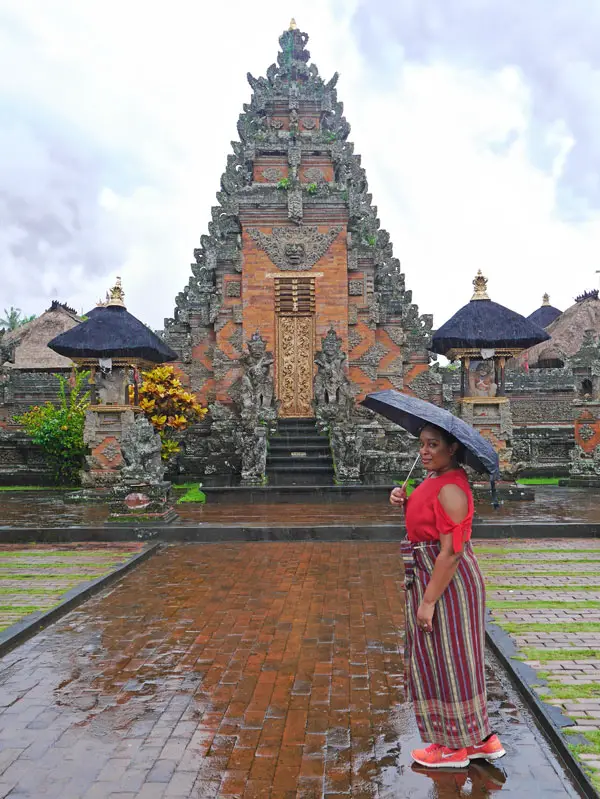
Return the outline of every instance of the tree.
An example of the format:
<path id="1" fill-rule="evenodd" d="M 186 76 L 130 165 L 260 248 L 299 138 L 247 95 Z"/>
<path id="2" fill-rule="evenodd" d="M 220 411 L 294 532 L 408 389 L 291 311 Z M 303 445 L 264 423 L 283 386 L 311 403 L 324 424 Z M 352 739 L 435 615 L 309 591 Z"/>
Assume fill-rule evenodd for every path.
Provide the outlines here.
<path id="1" fill-rule="evenodd" d="M 16 422 L 22 425 L 33 441 L 43 449 L 52 470 L 54 479 L 57 484 L 70 485 L 78 484 L 80 480 L 80 471 L 84 463 L 84 457 L 87 450 L 83 437 L 86 411 L 89 405 L 90 391 L 83 391 L 84 384 L 90 373 L 86 371 L 76 371 L 73 377 L 69 379 L 62 375 L 54 375 L 60 383 L 57 405 L 47 401 L 43 406 L 35 406 L 25 413 L 14 417 Z"/>
<path id="2" fill-rule="evenodd" d="M 162 459 L 168 460 L 181 451 L 178 439 L 180 433 L 187 428 L 189 424 L 202 418 L 208 412 L 196 400 L 193 394 L 185 390 L 176 375 L 173 367 L 163 365 L 142 373 L 143 381 L 139 389 L 139 405 L 160 435 L 162 443 Z M 132 386 L 129 392 L 133 392 Z"/>
<path id="3" fill-rule="evenodd" d="M 10 331 L 12 331 L 23 325 L 28 323 L 36 318 L 36 314 L 23 318 L 21 309 L 11 306 L 9 312 L 5 307 L 4 312 L 4 317 L 0 319 L 0 327 Z"/>

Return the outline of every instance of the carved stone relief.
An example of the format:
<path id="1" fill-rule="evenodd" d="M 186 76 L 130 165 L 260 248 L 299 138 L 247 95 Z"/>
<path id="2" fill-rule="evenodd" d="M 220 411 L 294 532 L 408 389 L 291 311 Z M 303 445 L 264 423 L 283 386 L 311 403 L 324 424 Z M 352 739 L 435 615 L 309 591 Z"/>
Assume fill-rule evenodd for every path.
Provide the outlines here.
<path id="1" fill-rule="evenodd" d="M 315 363 L 318 369 L 314 382 L 315 404 L 315 411 L 319 420 L 326 423 L 336 421 L 340 422 L 349 418 L 354 402 L 354 398 L 346 372 L 346 355 L 342 349 L 342 339 L 338 337 L 334 329 L 330 328 L 326 336 L 322 338 L 322 349 L 315 355 Z"/>
<path id="2" fill-rule="evenodd" d="M 307 182 L 312 183 L 321 183 L 325 181 L 325 176 L 324 172 L 321 168 L 315 167 L 310 167 L 304 170 L 304 177 Z"/>
<path id="3" fill-rule="evenodd" d="M 317 226 L 305 226 L 297 228 L 283 227 L 277 227 L 273 228 L 272 234 L 266 234 L 256 228 L 248 228 L 247 232 L 256 243 L 268 256 L 275 266 L 286 271 L 303 271 L 309 269 L 322 258 L 342 230 L 341 226 L 332 227 L 327 233 L 320 233 Z"/>
<path id="4" fill-rule="evenodd" d="M 348 284 L 348 292 L 350 296 L 363 296 L 364 292 L 364 284 L 362 280 L 350 280 Z"/>
<path id="5" fill-rule="evenodd" d="M 227 297 L 236 298 L 241 296 L 241 282 L 237 280 L 233 281 L 228 281 L 226 285 L 226 293 Z"/>
<path id="6" fill-rule="evenodd" d="M 276 183 L 282 179 L 284 175 L 283 170 L 277 167 L 269 167 L 264 169 L 261 173 L 264 178 L 269 182 Z"/>

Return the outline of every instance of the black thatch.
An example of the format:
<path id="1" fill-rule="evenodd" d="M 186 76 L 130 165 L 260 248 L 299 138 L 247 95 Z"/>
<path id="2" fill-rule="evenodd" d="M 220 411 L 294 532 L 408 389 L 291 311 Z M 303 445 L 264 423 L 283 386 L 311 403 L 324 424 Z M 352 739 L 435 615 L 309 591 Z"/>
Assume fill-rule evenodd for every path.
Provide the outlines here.
<path id="1" fill-rule="evenodd" d="M 434 334 L 431 347 L 433 352 L 443 355 L 454 349 L 475 348 L 473 349 L 527 348 L 551 338 L 544 330 L 517 313 L 490 300 L 479 300 L 473 300 L 462 308 Z"/>
<path id="2" fill-rule="evenodd" d="M 545 329 L 561 315 L 563 312 L 551 305 L 543 305 L 527 317 L 528 320 L 540 327 Z"/>
<path id="3" fill-rule="evenodd" d="M 92 318 L 98 313 L 104 311 L 106 307 L 106 306 L 101 305 L 103 306 L 96 306 L 89 311 L 85 314 L 86 320 L 88 320 Z"/>
<path id="4" fill-rule="evenodd" d="M 124 307 L 116 306 L 94 308 L 92 317 L 51 340 L 48 344 L 49 348 L 67 357 L 74 359 L 120 358 L 139 359 L 155 363 L 160 363 L 177 360 L 177 354 L 169 347 L 152 331 L 127 311 Z"/>
<path id="5" fill-rule="evenodd" d="M 599 299 L 599 290 L 596 289 L 586 291 L 582 294 L 576 297 L 575 302 L 580 303 L 588 299 Z"/>

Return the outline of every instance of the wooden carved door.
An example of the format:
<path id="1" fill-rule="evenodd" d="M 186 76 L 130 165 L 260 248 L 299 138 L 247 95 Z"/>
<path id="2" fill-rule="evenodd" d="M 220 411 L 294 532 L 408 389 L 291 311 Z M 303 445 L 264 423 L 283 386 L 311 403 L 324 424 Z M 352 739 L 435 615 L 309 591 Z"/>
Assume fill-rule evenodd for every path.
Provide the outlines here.
<path id="1" fill-rule="evenodd" d="M 314 355 L 314 278 L 286 278 L 275 279 L 275 293 L 277 320 L 277 351 L 276 358 L 277 394 L 279 401 L 279 417 L 284 418 L 298 418 L 315 416 L 312 405 L 313 393 Z"/>

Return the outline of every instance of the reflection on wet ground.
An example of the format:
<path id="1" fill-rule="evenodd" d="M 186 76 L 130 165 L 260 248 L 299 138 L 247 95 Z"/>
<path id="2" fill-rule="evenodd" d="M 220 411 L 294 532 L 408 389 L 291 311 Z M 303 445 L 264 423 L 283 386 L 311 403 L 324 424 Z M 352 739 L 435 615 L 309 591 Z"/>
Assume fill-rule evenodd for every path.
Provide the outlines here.
<path id="1" fill-rule="evenodd" d="M 343 496 L 332 494 L 304 494 L 279 497 L 279 501 L 261 500 L 259 495 L 213 495 L 207 490 L 207 504 L 182 503 L 176 506 L 182 524 L 230 524 L 259 525 L 370 524 L 401 523 L 401 512 L 389 505 L 385 492 L 375 498 L 366 498 L 359 493 Z M 600 523 L 600 494 L 587 489 L 572 489 L 553 487 L 537 487 L 535 500 L 506 502 L 496 511 L 488 502 L 480 501 L 476 504 L 476 517 L 483 522 L 577 522 Z M 19 527 L 46 527 L 91 526 L 103 523 L 108 515 L 108 507 L 101 505 L 77 505 L 64 503 L 62 492 L 18 492 L 2 491 L 0 495 L 0 526 Z"/>
<path id="2" fill-rule="evenodd" d="M 296 543 L 188 545 L 168 546 L 116 585 L 0 660 L 0 796 L 85 798 L 236 797 L 283 799 L 335 796 L 432 799 L 486 797 L 495 792 L 514 797 L 572 797 L 577 796 L 492 659 L 488 665 L 491 716 L 508 752 L 499 769 L 484 763 L 459 772 L 430 772 L 412 766 L 409 752 L 419 741 L 410 709 L 404 702 L 402 640 L 404 599 L 401 561 L 395 544 L 369 543 Z"/>

